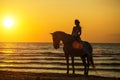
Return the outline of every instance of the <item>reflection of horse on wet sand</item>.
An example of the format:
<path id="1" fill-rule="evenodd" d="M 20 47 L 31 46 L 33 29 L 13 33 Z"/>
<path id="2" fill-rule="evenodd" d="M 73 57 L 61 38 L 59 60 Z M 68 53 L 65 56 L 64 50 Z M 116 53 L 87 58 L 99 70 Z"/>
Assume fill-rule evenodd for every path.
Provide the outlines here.
<path id="1" fill-rule="evenodd" d="M 53 33 L 51 33 L 52 35 L 53 41 L 53 45 L 55 49 L 58 49 L 60 44 L 60 41 L 62 41 L 64 45 L 63 50 L 64 50 L 67 66 L 67 74 L 69 74 L 69 55 L 71 58 L 72 62 L 72 66 L 73 74 L 75 74 L 74 61 L 74 57 L 76 56 L 77 57 L 81 57 L 84 67 L 84 76 L 88 76 L 89 66 L 89 65 L 93 65 L 91 66 L 94 67 L 93 57 L 92 52 L 93 51 L 92 47 L 88 42 L 84 41 L 81 43 L 85 44 L 82 46 L 85 47 L 85 50 L 81 49 L 77 49 L 73 48 L 73 44 L 75 41 L 73 37 L 72 36 L 61 31 L 57 31 Z M 85 51 L 86 50 L 88 51 Z"/>

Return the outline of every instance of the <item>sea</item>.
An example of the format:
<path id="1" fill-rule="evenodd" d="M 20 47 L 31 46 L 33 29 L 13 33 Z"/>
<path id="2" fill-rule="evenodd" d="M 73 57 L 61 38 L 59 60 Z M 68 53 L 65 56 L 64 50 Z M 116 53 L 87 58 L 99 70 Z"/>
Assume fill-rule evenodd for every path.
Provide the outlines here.
<path id="1" fill-rule="evenodd" d="M 63 50 L 63 45 L 61 44 L 59 49 L 54 49 L 52 43 L 48 43 L 32 42 L 0 42 L 0 71 L 9 71 L 22 72 L 39 73 L 62 73 L 66 74 L 66 63 Z M 120 78 L 120 43 L 91 43 L 91 44 L 93 48 L 93 57 L 96 68 L 96 71 L 90 67 L 89 75 L 101 76 L 108 77 L 113 77 Z M 75 66 L 76 72 L 74 73 L 82 75 L 84 72 L 83 73 L 84 68 L 81 60 L 80 57 L 75 57 Z M 72 68 L 70 64 L 70 74 L 72 74 Z M 71 60 L 70 63 L 71 65 Z M 70 57 L 69 59 L 71 59 Z"/>

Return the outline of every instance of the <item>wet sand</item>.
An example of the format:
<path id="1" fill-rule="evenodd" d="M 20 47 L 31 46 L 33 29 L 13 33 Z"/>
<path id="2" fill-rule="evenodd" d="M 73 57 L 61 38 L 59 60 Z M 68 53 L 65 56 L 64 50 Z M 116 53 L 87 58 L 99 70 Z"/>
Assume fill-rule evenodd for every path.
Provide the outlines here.
<path id="1" fill-rule="evenodd" d="M 61 73 L 34 73 L 22 72 L 18 72 L 4 71 L 0 71 L 0 80 L 83 80 L 83 75 L 75 74 L 77 75 L 71 75 L 73 74 L 68 75 Z M 95 76 L 92 75 L 88 76 L 87 80 L 120 80 L 120 78 L 111 77 L 107 77 Z"/>

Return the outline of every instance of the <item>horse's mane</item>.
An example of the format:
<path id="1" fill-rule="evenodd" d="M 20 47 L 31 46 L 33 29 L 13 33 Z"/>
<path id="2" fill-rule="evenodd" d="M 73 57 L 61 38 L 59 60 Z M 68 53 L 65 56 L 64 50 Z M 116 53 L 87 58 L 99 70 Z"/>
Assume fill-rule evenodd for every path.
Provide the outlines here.
<path id="1" fill-rule="evenodd" d="M 59 35 L 60 35 L 64 38 L 66 42 L 70 42 L 74 41 L 74 40 L 73 36 L 69 34 L 62 31 L 55 31 L 54 34 Z"/>
<path id="2" fill-rule="evenodd" d="M 71 36 L 71 35 L 62 31 L 56 31 L 53 33 L 58 33 L 65 34 L 69 36 Z"/>

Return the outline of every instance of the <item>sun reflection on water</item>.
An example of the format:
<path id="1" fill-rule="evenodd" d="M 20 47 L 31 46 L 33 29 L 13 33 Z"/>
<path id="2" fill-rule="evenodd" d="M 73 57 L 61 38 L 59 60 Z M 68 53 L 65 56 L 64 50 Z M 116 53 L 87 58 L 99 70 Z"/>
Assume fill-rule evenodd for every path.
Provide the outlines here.
<path id="1" fill-rule="evenodd" d="M 14 49 L 15 45 L 11 43 L 6 43 L 8 44 L 1 44 L 0 47 L 0 56 L 2 64 L 1 62 L 0 67 L 5 67 L 6 65 L 11 66 L 12 66 L 14 65 L 10 63 L 15 61 L 7 59 L 10 57 L 11 57 L 14 51 Z"/>
<path id="2" fill-rule="evenodd" d="M 0 45 L 3 47 L 0 48 L 0 52 L 5 53 L 5 55 L 9 55 L 14 52 L 14 47 L 16 46 L 11 43 L 6 44 Z"/>

